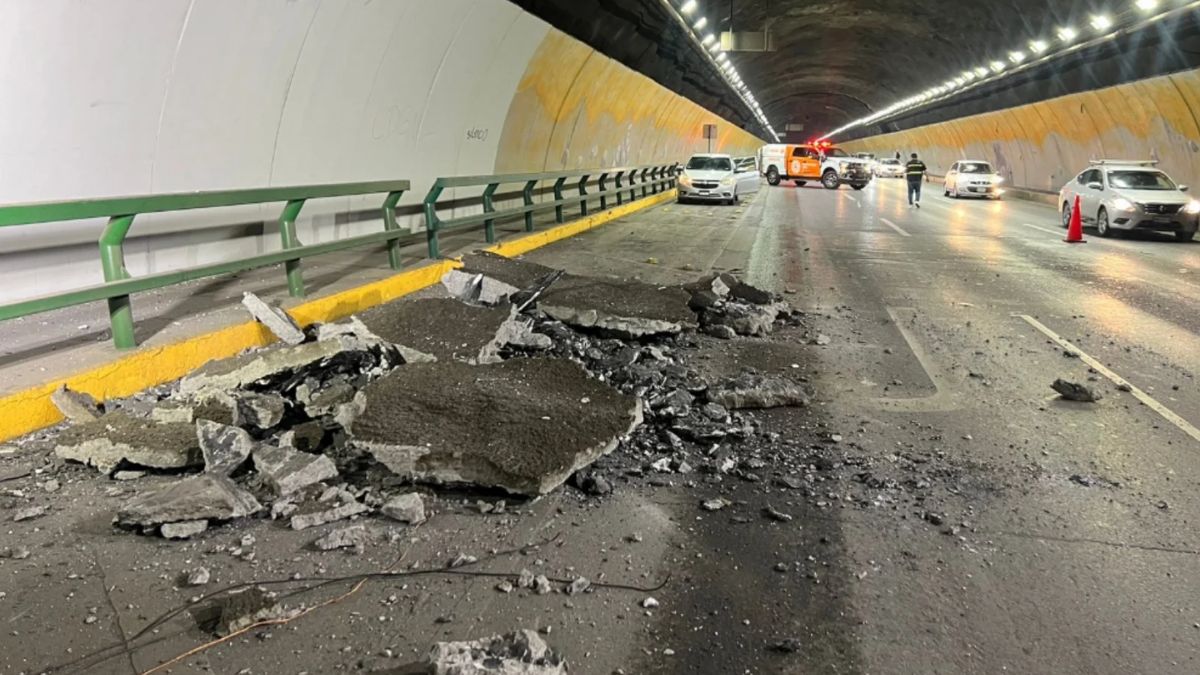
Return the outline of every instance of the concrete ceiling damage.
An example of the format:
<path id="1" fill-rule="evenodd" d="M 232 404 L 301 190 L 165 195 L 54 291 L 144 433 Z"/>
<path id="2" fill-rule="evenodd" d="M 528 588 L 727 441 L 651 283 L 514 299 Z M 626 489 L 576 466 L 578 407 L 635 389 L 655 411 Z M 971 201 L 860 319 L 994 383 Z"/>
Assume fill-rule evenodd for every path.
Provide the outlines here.
<path id="1" fill-rule="evenodd" d="M 1025 48 L 1030 40 L 1052 38 L 1058 27 L 1074 26 L 1086 31 L 1091 14 L 1130 11 L 1132 3 L 1097 0 L 1047 3 L 1041 0 L 951 3 L 944 0 L 913 0 L 890 2 L 875 0 L 698 0 L 693 17 L 705 16 L 710 32 L 771 32 L 773 52 L 729 52 L 729 57 L 781 135 L 786 125 L 802 126 L 788 140 L 800 141 L 825 133 L 962 74 L 966 70 Z M 755 132 L 752 115 L 745 111 L 672 14 L 675 0 L 598 0 L 589 4 L 564 0 L 514 0 L 519 5 L 614 58 Z M 890 119 L 886 125 L 859 129 L 845 137 L 868 135 L 1115 84 L 1200 65 L 1200 29 L 1194 11 L 1061 58 L 939 106 L 940 111 L 921 111 L 907 119 Z"/>

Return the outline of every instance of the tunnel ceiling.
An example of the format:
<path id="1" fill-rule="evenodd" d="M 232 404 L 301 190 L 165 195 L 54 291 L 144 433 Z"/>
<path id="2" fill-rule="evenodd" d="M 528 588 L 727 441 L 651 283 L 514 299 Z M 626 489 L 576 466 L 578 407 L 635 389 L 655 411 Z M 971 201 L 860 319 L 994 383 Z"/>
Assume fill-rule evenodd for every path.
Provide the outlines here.
<path id="1" fill-rule="evenodd" d="M 1130 11 L 1131 0 L 1074 0 L 1069 2 L 1038 0 L 701 0 L 693 17 L 707 16 L 710 31 L 772 31 L 775 48 L 772 52 L 730 52 L 730 58 L 780 134 L 787 124 L 803 124 L 804 130 L 790 139 L 799 140 L 832 130 L 1020 48 L 1034 38 L 1051 38 L 1059 25 L 1085 27 L 1091 13 Z M 710 109 L 755 131 L 753 117 L 729 90 L 670 12 L 677 0 L 515 0 L 517 4 L 568 33 Z M 1160 39 L 1150 44 L 1118 44 L 1091 62 L 1078 58 L 1082 73 L 1069 78 L 1041 78 L 1041 83 L 1007 96 L 979 98 L 971 109 L 955 108 L 954 114 L 970 114 L 1183 68 L 1195 62 L 1196 46 L 1163 56 Z M 1148 46 L 1153 57 L 1139 61 L 1132 71 L 1128 64 L 1115 64 L 1106 71 L 1100 61 Z M 1186 23 L 1194 38 L 1194 16 Z"/>

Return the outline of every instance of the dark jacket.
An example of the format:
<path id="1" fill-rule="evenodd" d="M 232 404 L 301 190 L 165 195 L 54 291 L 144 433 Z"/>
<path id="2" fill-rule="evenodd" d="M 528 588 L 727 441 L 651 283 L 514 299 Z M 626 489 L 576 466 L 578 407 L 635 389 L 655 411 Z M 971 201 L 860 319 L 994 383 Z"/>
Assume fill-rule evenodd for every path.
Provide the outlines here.
<path id="1" fill-rule="evenodd" d="M 911 159 L 906 164 L 906 176 L 909 181 L 920 181 L 927 169 L 926 165 L 919 159 Z"/>

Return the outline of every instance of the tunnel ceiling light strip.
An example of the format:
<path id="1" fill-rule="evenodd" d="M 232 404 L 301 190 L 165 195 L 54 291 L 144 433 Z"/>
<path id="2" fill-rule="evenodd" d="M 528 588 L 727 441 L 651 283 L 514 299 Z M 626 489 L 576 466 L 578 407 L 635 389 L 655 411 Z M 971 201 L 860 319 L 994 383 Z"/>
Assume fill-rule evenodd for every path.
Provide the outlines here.
<path id="1" fill-rule="evenodd" d="M 664 4 L 671 8 L 685 29 L 690 28 L 689 35 L 709 58 L 712 65 L 765 130 L 778 142 L 780 137 L 768 120 L 759 104 L 736 70 L 729 58 L 722 50 L 720 42 L 713 33 L 700 33 L 708 24 L 707 17 L 701 16 L 694 21 L 688 19 L 698 8 L 698 0 L 687 0 L 680 3 L 677 9 L 669 0 L 663 0 Z"/>
<path id="2" fill-rule="evenodd" d="M 1195 0 L 1155 12 L 1165 4 L 1158 0 L 1134 0 L 1133 4 L 1141 13 L 1124 13 L 1134 19 L 1122 29 L 1111 14 L 1094 14 L 1089 17 L 1089 25 L 1098 34 L 1085 42 L 1076 42 L 1080 35 L 1079 29 L 1069 26 L 1061 26 L 1055 32 L 1058 42 L 1058 50 L 1052 50 L 1050 42 L 1043 39 L 1033 39 L 1027 43 L 1028 53 L 1019 49 L 1008 52 L 1006 59 L 1014 65 L 1010 70 L 1006 61 L 997 59 L 976 67 L 945 83 L 928 89 L 921 93 L 894 103 L 865 117 L 853 121 L 817 138 L 824 141 L 849 130 L 881 121 L 934 101 L 956 95 L 960 91 L 995 81 L 1058 57 L 1114 37 L 1122 30 L 1129 32 L 1139 30 L 1171 14 L 1180 13 L 1200 7 L 1200 0 Z"/>

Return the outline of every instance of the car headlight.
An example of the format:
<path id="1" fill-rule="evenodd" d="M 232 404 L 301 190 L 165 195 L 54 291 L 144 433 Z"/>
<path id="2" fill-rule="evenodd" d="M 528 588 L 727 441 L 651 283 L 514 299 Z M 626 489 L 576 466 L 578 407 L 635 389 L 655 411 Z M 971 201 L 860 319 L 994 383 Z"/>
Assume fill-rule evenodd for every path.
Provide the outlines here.
<path id="1" fill-rule="evenodd" d="M 690 187 L 692 183 L 692 179 L 686 174 L 682 174 L 679 179 L 679 184 Z"/>
<path id="2" fill-rule="evenodd" d="M 999 184 L 1004 182 L 1004 178 L 1001 176 L 994 176 L 994 180 L 992 181 L 996 184 Z"/>
<path id="3" fill-rule="evenodd" d="M 719 183 L 723 186 L 728 187 L 733 185 L 735 181 L 732 176 L 724 177 Z"/>
<path id="4" fill-rule="evenodd" d="M 1191 200 L 1184 208 L 1185 213 L 1191 215 L 1195 215 L 1200 214 L 1200 201 L 1196 200 Z"/>
<path id="5" fill-rule="evenodd" d="M 847 162 L 842 161 L 838 163 L 838 168 L 840 172 L 844 172 L 848 166 Z"/>
<path id="6" fill-rule="evenodd" d="M 1118 198 L 1113 201 L 1114 208 L 1121 211 L 1131 212 L 1136 210 L 1136 206 L 1130 201 L 1124 198 Z"/>

